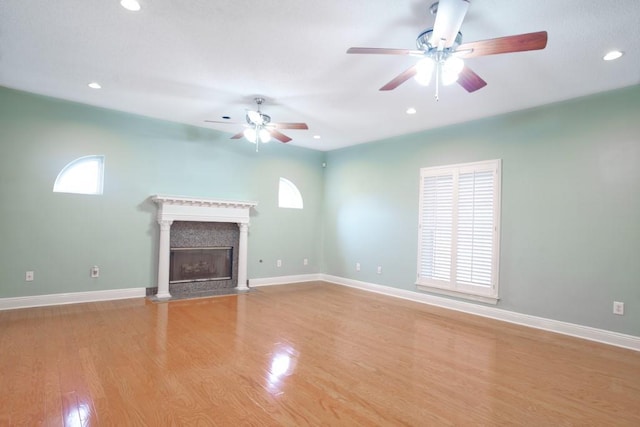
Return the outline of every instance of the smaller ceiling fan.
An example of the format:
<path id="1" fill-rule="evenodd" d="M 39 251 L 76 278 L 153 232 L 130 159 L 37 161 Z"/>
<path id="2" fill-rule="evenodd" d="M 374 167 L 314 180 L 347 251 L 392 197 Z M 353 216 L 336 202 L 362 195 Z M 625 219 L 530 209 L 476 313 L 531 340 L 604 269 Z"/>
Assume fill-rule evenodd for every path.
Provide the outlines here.
<path id="1" fill-rule="evenodd" d="M 292 140 L 291 138 L 276 129 L 300 129 L 304 130 L 308 129 L 307 123 L 279 123 L 271 122 L 271 116 L 261 113 L 261 106 L 264 102 L 263 98 L 258 97 L 254 99 L 257 105 L 257 111 L 248 110 L 245 117 L 247 124 L 244 124 L 245 130 L 232 136 L 231 139 L 239 139 L 244 137 L 251 142 L 256 144 L 256 151 L 258 151 L 259 143 L 266 143 L 270 141 L 272 137 L 283 143 L 286 143 Z M 224 121 L 205 120 L 205 122 L 227 124 L 241 124 L 232 122 Z"/>
<path id="2" fill-rule="evenodd" d="M 464 64 L 463 59 L 489 55 L 544 49 L 547 43 L 547 31 L 542 31 L 471 42 L 462 44 L 462 35 L 459 31 L 468 9 L 470 0 L 441 0 L 431 5 L 430 12 L 436 16 L 433 28 L 428 28 L 418 35 L 416 42 L 417 50 L 355 47 L 346 50 L 350 54 L 367 54 L 408 55 L 422 58 L 415 64 L 381 87 L 381 91 L 392 90 L 413 77 L 422 85 L 428 85 L 434 73 L 436 78 L 436 101 L 438 97 L 439 83 L 446 85 L 456 82 L 469 92 L 473 92 L 487 85 L 481 77 Z"/>

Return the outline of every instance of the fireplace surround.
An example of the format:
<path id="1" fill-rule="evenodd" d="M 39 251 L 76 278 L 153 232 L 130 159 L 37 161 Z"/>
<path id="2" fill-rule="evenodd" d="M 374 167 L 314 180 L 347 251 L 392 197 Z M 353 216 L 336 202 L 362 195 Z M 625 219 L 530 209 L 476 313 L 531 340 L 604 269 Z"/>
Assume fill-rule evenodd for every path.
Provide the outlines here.
<path id="1" fill-rule="evenodd" d="M 160 226 L 158 273 L 158 290 L 156 296 L 159 300 L 171 298 L 171 293 L 169 292 L 171 253 L 171 240 L 170 235 L 171 227 L 174 221 L 208 222 L 219 223 L 236 223 L 239 229 L 239 240 L 237 254 L 237 273 L 236 290 L 248 290 L 247 279 L 248 230 L 250 219 L 250 210 L 256 206 L 256 202 L 218 200 L 212 199 L 155 195 L 150 199 L 158 205 L 157 219 Z"/>

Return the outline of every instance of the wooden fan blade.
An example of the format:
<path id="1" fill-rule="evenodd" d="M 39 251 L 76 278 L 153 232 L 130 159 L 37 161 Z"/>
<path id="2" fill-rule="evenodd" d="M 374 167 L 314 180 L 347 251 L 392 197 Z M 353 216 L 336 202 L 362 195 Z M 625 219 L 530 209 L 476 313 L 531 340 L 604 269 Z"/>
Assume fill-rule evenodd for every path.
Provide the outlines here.
<path id="1" fill-rule="evenodd" d="M 425 53 L 421 50 L 401 49 L 381 48 L 355 47 L 347 49 L 347 54 L 375 54 L 398 55 L 412 55 L 421 56 Z"/>
<path id="2" fill-rule="evenodd" d="M 417 71 L 417 67 L 414 65 L 397 76 L 385 85 L 378 90 L 382 91 L 386 91 L 394 89 L 403 83 L 416 75 Z"/>
<path id="3" fill-rule="evenodd" d="M 272 126 L 278 129 L 303 129 L 307 131 L 308 127 L 306 123 L 273 123 L 273 122 L 268 124 L 268 126 Z"/>
<path id="4" fill-rule="evenodd" d="M 458 77 L 457 83 L 459 84 L 470 93 L 480 89 L 488 84 L 483 79 L 469 68 L 466 65 L 461 72 Z"/>
<path id="5" fill-rule="evenodd" d="M 245 133 L 241 132 L 239 133 L 238 133 L 232 136 L 230 139 L 239 139 L 243 137 Z"/>
<path id="6" fill-rule="evenodd" d="M 536 32 L 497 38 L 473 42 L 461 44 L 455 51 L 468 51 L 455 55 L 463 58 L 469 58 L 497 54 L 536 50 L 544 49 L 546 47 L 548 36 L 546 31 Z"/>
<path id="7" fill-rule="evenodd" d="M 268 129 L 268 130 L 272 137 L 284 143 L 286 143 L 292 140 L 291 138 L 274 129 Z"/>
<path id="8" fill-rule="evenodd" d="M 225 124 L 236 124 L 234 125 L 242 124 L 237 122 L 222 121 L 208 120 L 204 120 L 204 122 L 212 123 Z"/>

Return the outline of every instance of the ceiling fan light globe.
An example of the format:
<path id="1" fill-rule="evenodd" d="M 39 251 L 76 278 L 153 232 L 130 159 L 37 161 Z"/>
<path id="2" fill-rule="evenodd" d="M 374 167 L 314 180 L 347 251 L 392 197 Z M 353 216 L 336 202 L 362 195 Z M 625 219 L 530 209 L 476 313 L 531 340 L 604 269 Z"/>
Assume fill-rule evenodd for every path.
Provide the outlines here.
<path id="1" fill-rule="evenodd" d="M 420 85 L 427 86 L 429 85 L 432 77 L 433 72 L 435 68 L 435 62 L 430 58 L 425 58 L 416 63 L 416 74 L 414 78 Z"/>
<path id="2" fill-rule="evenodd" d="M 418 74 L 432 74 L 434 70 L 435 66 L 435 61 L 431 58 L 427 57 L 422 59 L 416 63 L 416 69 Z"/>
<path id="3" fill-rule="evenodd" d="M 271 136 L 268 130 L 263 128 L 263 129 L 260 130 L 258 134 L 260 141 L 260 142 L 265 143 L 269 142 L 271 140 Z"/>
<path id="4" fill-rule="evenodd" d="M 414 78 L 417 83 L 423 86 L 428 86 L 430 83 L 432 75 L 430 74 L 425 74 L 417 73 Z"/>
<path id="5" fill-rule="evenodd" d="M 443 85 L 450 85 L 454 83 L 458 80 L 458 77 L 464 67 L 464 61 L 460 58 L 454 56 L 450 56 L 442 63 L 442 81 Z"/>
<path id="6" fill-rule="evenodd" d="M 256 139 L 257 135 L 256 130 L 252 128 L 247 128 L 249 129 L 245 129 L 243 132 L 244 137 L 249 141 L 253 143 L 256 143 L 257 137 Z"/>
<path id="7" fill-rule="evenodd" d="M 464 67 L 464 62 L 461 58 L 454 56 L 450 56 L 444 61 L 443 68 L 443 73 L 451 73 L 457 75 L 461 72 Z"/>

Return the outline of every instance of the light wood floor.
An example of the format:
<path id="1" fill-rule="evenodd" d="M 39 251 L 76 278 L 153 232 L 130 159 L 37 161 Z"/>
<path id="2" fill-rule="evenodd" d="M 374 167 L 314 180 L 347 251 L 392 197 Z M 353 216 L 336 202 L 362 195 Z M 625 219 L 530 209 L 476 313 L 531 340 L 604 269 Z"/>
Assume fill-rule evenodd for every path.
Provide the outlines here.
<path id="1" fill-rule="evenodd" d="M 0 425 L 36 426 L 41 425 L 147 425 L 296 426 L 303 425 L 390 426 L 491 425 L 557 426 L 568 425 L 640 425 L 640 353 L 458 313 L 370 293 L 322 283 L 264 287 L 249 294 L 156 304 L 143 299 L 5 311 L 0 313 Z"/>

